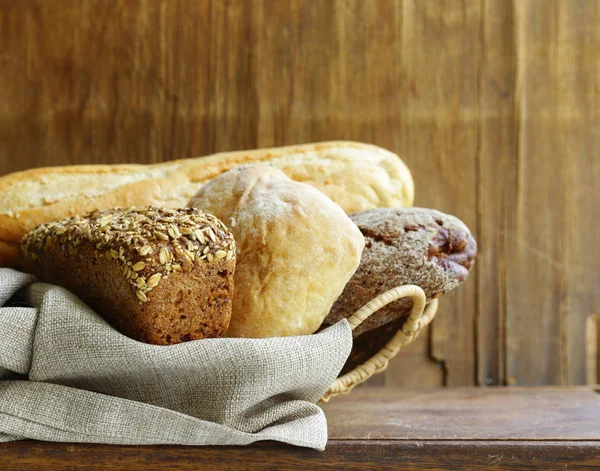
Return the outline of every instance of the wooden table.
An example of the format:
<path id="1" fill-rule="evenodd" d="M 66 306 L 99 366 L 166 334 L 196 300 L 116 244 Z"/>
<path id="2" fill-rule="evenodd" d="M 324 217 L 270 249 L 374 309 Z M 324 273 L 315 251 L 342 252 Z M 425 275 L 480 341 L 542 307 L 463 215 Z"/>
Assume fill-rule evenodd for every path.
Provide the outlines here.
<path id="1" fill-rule="evenodd" d="M 290 470 L 308 466 L 312 469 L 386 470 L 391 469 L 419 470 L 530 469 L 600 469 L 600 396 L 595 389 L 583 388 L 472 388 L 425 390 L 397 390 L 359 389 L 348 397 L 334 400 L 324 406 L 330 427 L 330 439 L 326 450 L 322 452 L 272 443 L 262 443 L 247 447 L 122 446 L 58 444 L 27 441 L 0 445 L 0 467 L 3 471 L 32 469 L 61 470 L 87 469 L 108 471 L 142 469 L 155 470 L 265 469 Z"/>

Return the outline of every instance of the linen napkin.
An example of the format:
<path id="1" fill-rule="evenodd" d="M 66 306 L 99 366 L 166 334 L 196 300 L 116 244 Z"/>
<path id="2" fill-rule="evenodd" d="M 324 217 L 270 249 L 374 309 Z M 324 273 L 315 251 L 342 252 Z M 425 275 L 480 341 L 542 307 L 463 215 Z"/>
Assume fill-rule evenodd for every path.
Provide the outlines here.
<path id="1" fill-rule="evenodd" d="M 324 413 L 316 403 L 339 373 L 351 350 L 352 338 L 349 324 L 344 320 L 317 334 L 295 337 L 260 339 L 205 339 L 169 346 L 148 345 L 131 339 L 119 333 L 77 297 L 61 287 L 39 282 L 33 276 L 6 268 L 0 268 L 0 442 L 27 438 L 47 441 L 132 444 L 243 445 L 262 440 L 272 440 L 323 450 L 327 440 L 327 427 Z"/>

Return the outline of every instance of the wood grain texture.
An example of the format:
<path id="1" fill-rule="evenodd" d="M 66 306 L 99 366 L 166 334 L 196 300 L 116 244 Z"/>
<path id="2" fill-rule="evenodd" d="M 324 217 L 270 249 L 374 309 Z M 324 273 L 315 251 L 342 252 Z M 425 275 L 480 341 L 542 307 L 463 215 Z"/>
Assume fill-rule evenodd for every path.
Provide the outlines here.
<path id="1" fill-rule="evenodd" d="M 403 0 L 268 1 L 264 0 L 54 0 L 0 0 L 0 174 L 45 165 L 130 162 L 146 163 L 202 155 L 218 151 L 340 139 L 364 141 L 386 147 L 402 156 L 415 176 L 417 205 L 440 209 L 464 219 L 480 242 L 481 257 L 470 279 L 460 289 L 442 299 L 440 312 L 429 332 L 414 349 L 394 361 L 384 376 L 371 380 L 376 385 L 563 384 L 583 384 L 586 380 L 585 318 L 599 310 L 600 225 L 596 222 L 600 200 L 600 2 L 593 0 L 461 0 L 450 2 Z"/>
<path id="2" fill-rule="evenodd" d="M 514 232 L 513 218 L 515 203 L 516 168 L 515 159 L 517 155 L 516 128 L 513 118 L 514 113 L 515 71 L 514 59 L 515 47 L 514 38 L 515 32 L 513 2 L 485 2 L 482 17 L 481 47 L 486 51 L 481 58 L 479 88 L 480 101 L 479 146 L 477 161 L 478 172 L 477 199 L 478 239 L 479 249 L 477 287 L 477 357 L 478 361 L 477 376 L 478 385 L 505 384 L 506 362 L 506 282 L 508 257 L 513 242 L 507 237 Z"/>
<path id="3" fill-rule="evenodd" d="M 347 397 L 337 399 L 323 405 L 329 424 L 329 436 L 336 439 L 426 440 L 471 440 L 475 439 L 498 440 L 600 440 L 600 395 L 592 389 L 584 387 L 527 388 L 523 387 L 494 388 L 444 388 L 427 390 L 387 389 L 383 391 L 375 389 L 362 389 Z"/>
<path id="4" fill-rule="evenodd" d="M 122 446 L 28 442 L 0 444 L 3 470 L 46 469 L 52 471 L 81 468 L 108 471 L 136 469 L 215 469 L 250 470 L 258 469 L 293 470 L 307 466 L 311 469 L 388 470 L 396 469 L 417 470 L 466 470 L 597 469 L 600 465 L 600 432 L 597 426 L 600 415 L 600 396 L 591 389 L 581 388 L 460 388 L 448 388 L 436 390 L 360 390 L 351 397 L 337 399 L 324 406 L 329 424 L 329 441 L 324 452 L 264 442 L 247 447 Z"/>
<path id="5" fill-rule="evenodd" d="M 585 321 L 599 303 L 598 272 L 600 252 L 588 248 L 600 241 L 598 224 L 595 217 L 600 206 L 598 155 L 600 151 L 599 55 L 600 49 L 600 3 L 584 1 L 561 2 L 515 2 L 516 42 L 516 92 L 514 120 L 517 124 L 516 197 L 512 224 L 506 227 L 510 248 L 506 255 L 506 331 L 507 381 L 512 384 L 583 384 L 585 380 Z"/>
<path id="6" fill-rule="evenodd" d="M 586 384 L 591 385 L 596 384 L 600 384 L 600 315 L 595 313 L 588 316 L 586 323 Z"/>
<path id="7" fill-rule="evenodd" d="M 4 471 L 20 471 L 33 470 L 60 471 L 85 469 L 91 471 L 129 471 L 133 469 L 152 471 L 177 470 L 181 471 L 204 470 L 208 471 L 235 470 L 253 471 L 258 470 L 295 471 L 299 468 L 360 471 L 368 470 L 395 471 L 399 469 L 407 471 L 496 471 L 501 470 L 520 471 L 561 469 L 594 471 L 600 467 L 597 441 L 560 442 L 435 441 L 340 441 L 330 441 L 324 452 L 294 448 L 268 443 L 243 447 L 168 447 L 160 446 L 122 447 L 106 445 L 87 445 L 16 443 L 1 446 Z"/>

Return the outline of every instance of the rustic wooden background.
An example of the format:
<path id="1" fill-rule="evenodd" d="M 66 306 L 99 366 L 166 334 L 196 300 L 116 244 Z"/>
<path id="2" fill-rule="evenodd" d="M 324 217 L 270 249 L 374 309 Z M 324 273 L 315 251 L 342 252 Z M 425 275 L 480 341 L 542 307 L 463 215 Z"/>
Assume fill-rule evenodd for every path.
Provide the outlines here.
<path id="1" fill-rule="evenodd" d="M 484 384 L 577 384 L 598 382 L 598 313 L 600 309 L 600 244 L 598 214 L 600 203 L 600 4 L 597 0 L 396 1 L 358 0 L 229 1 L 219 0 L 0 0 L 0 174 L 36 166 L 88 163 L 151 162 L 202 155 L 220 151 L 337 139 L 371 142 L 399 153 L 415 174 L 417 205 L 437 208 L 459 216 L 473 229 L 482 250 L 476 270 L 460 290 L 442 300 L 440 313 L 430 331 L 409 348 L 375 384 L 422 386 Z"/>

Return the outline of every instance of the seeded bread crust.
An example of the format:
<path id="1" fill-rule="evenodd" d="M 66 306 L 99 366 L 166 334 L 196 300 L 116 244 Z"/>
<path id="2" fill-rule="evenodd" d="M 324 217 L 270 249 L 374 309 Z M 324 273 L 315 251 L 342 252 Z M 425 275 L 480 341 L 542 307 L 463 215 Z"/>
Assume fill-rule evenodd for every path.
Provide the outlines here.
<path id="1" fill-rule="evenodd" d="M 358 226 L 366 241 L 359 268 L 349 282 L 324 321 L 324 325 L 330 325 L 345 317 L 349 317 L 373 298 L 394 287 L 410 284 L 423 288 L 429 302 L 455 288 L 466 279 L 477 254 L 477 245 L 467 226 L 455 217 L 434 210 L 419 208 L 396 209 L 380 208 L 349 215 L 353 222 Z M 408 299 L 402 299 L 385 306 L 358 326 L 353 332 L 355 337 L 399 318 L 407 318 L 413 303 Z"/>
<path id="2" fill-rule="evenodd" d="M 165 209 L 153 207 L 134 207 L 102 211 L 95 211 L 82 217 L 78 216 L 41 225 L 26 235 L 20 242 L 20 262 L 25 269 L 46 281 L 63 286 L 77 295 L 124 334 L 141 341 L 156 344 L 172 344 L 189 340 L 221 336 L 228 328 L 231 316 L 236 249 L 233 237 L 223 223 L 213 216 L 197 209 Z"/>

